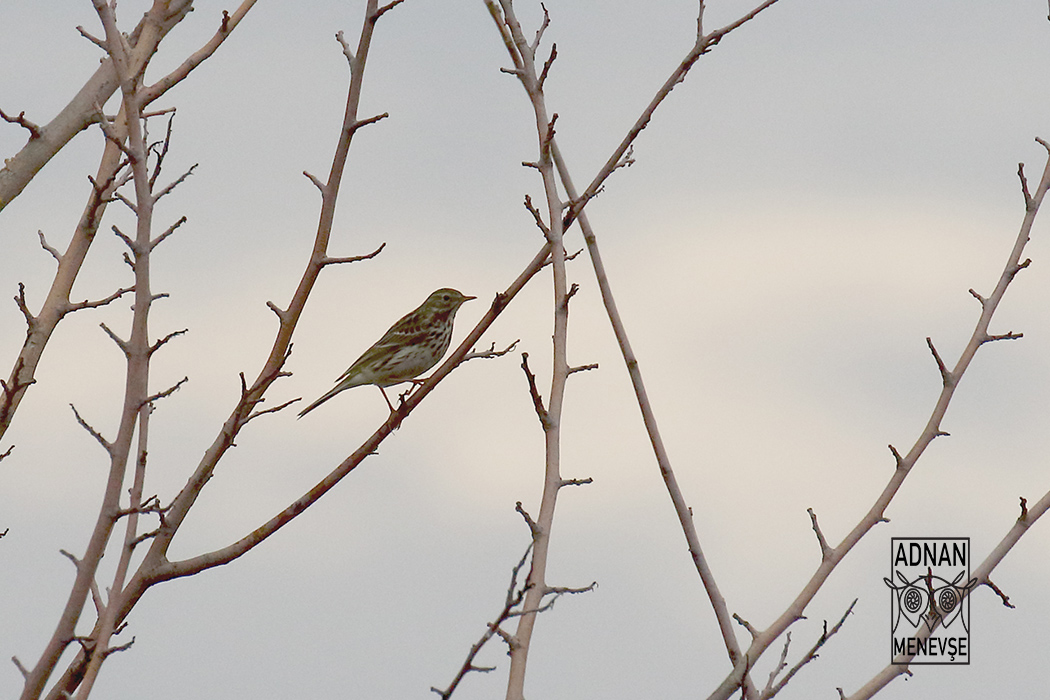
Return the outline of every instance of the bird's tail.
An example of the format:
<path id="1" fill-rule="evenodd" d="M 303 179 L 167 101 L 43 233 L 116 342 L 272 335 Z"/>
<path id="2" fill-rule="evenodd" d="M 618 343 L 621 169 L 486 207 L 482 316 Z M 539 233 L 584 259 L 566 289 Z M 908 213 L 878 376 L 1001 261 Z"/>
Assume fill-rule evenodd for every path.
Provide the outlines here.
<path id="1" fill-rule="evenodd" d="M 348 387 L 342 385 L 338 385 L 308 406 L 298 414 L 298 418 L 302 418 L 306 414 L 316 408 L 323 403 Z"/>

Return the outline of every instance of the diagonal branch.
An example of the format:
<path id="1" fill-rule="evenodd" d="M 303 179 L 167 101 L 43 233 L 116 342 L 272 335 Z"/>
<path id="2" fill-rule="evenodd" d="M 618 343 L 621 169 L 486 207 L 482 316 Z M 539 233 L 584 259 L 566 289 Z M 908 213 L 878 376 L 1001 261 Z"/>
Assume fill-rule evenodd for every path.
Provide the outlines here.
<path id="1" fill-rule="evenodd" d="M 746 654 L 747 661 L 740 661 L 709 698 L 725 700 L 735 691 L 748 664 L 753 664 L 764 652 L 802 613 L 838 564 L 875 524 L 885 521 L 885 511 L 915 464 L 933 440 L 945 434 L 939 427 L 963 376 L 983 342 L 994 313 L 1019 269 L 1021 256 L 1029 239 L 1036 216 L 1050 186 L 1050 148 L 1040 141 L 1048 151 L 1048 158 L 1030 206 L 1026 205 L 1024 218 L 1005 266 L 994 291 L 982 303 L 982 311 L 970 339 L 950 373 L 952 382 L 944 382 L 927 424 L 908 453 L 900 457 L 894 450 L 897 466 L 885 487 L 867 513 L 821 563 L 796 598 L 773 624 L 756 637 Z M 895 673 L 885 672 L 864 687 L 882 687 L 905 668 L 894 666 Z M 854 697 L 869 697 L 876 691 Z"/>

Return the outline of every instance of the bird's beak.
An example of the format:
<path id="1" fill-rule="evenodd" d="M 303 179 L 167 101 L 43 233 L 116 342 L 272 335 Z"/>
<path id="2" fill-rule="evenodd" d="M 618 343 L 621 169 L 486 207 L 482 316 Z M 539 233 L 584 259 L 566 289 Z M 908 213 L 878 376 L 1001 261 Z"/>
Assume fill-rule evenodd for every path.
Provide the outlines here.
<path id="1" fill-rule="evenodd" d="M 473 300 L 477 298 L 476 296 L 464 296 L 463 302 Z"/>

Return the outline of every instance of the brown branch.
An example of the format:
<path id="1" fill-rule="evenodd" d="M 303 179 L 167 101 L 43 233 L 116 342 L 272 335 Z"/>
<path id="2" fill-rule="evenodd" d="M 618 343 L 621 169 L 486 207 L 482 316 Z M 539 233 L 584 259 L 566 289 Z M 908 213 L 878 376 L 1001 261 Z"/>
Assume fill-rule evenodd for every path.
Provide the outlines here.
<path id="1" fill-rule="evenodd" d="M 152 355 L 164 345 L 173 339 L 188 333 L 188 329 L 182 329 L 180 330 L 171 332 L 154 342 L 150 347 L 149 354 Z"/>
<path id="2" fill-rule="evenodd" d="M 7 114 L 0 108 L 0 118 L 10 123 L 16 124 L 30 132 L 30 140 L 39 139 L 41 135 L 40 127 L 29 120 L 25 119 L 25 111 L 21 111 L 16 117 L 12 117 Z"/>
<path id="3" fill-rule="evenodd" d="M 955 384 L 955 380 L 950 371 L 946 368 L 945 364 L 936 349 L 930 337 L 926 337 L 926 342 L 935 360 L 941 376 L 943 385 L 945 387 L 950 387 Z"/>
<path id="4" fill-rule="evenodd" d="M 500 350 L 495 350 L 495 342 L 491 343 L 490 348 L 484 351 L 477 351 L 471 350 L 463 359 L 464 362 L 474 359 L 491 359 L 503 356 L 512 352 L 521 339 L 517 339 L 504 349 Z"/>
<path id="5" fill-rule="evenodd" d="M 549 422 L 549 417 L 536 383 L 536 377 L 531 371 L 528 365 L 528 353 L 523 352 L 521 366 L 526 376 L 530 395 L 538 418 L 542 426 L 546 428 Z"/>
<path id="6" fill-rule="evenodd" d="M 231 14 L 224 10 L 217 32 L 203 47 L 188 57 L 180 66 L 152 85 L 142 90 L 143 106 L 150 104 L 180 82 L 190 75 L 192 71 L 216 51 L 254 5 L 257 0 L 244 0 L 236 10 Z"/>
<path id="7" fill-rule="evenodd" d="M 154 203 L 170 193 L 180 184 L 193 174 L 194 170 L 199 166 L 195 163 L 185 172 L 158 192 L 153 195 Z M 163 233 L 161 237 L 165 237 Z"/>
<path id="8" fill-rule="evenodd" d="M 167 389 L 158 393 L 148 396 L 143 403 L 143 405 L 154 403 L 156 401 L 169 396 L 180 389 L 182 385 L 188 382 L 188 377 L 184 377 Z"/>
<path id="9" fill-rule="evenodd" d="M 113 445 L 109 442 L 95 429 L 83 419 L 73 404 L 71 402 L 70 406 L 78 423 L 108 452 L 111 453 L 113 449 Z"/>
<path id="10" fill-rule="evenodd" d="M 179 562 L 168 562 L 166 555 L 170 543 L 204 485 L 208 482 L 220 458 L 232 446 L 237 435 L 252 415 L 270 383 L 283 374 L 281 370 L 291 343 L 291 335 L 322 264 L 330 232 L 335 199 L 352 129 L 344 128 L 325 190 L 314 253 L 287 311 L 279 314 L 281 323 L 271 354 L 255 382 L 249 386 L 242 376 L 242 394 L 229 418 L 184 488 L 171 504 L 138 569 L 128 582 L 119 601 L 115 622 L 122 621 L 149 587 L 161 581 L 188 575 L 232 561 L 262 542 L 315 502 L 376 449 L 402 419 L 429 394 L 438 383 L 459 364 L 495 319 L 529 280 L 538 272 L 550 253 L 546 244 L 505 292 L 496 295 L 488 312 L 463 342 L 445 361 L 363 445 L 306 494 L 248 535 L 227 547 Z M 357 69 L 353 74 L 345 124 L 353 124 L 355 106 L 360 93 L 360 82 L 372 24 L 367 22 L 358 48 Z M 53 691 L 56 697 L 77 687 L 87 661 L 82 654 L 71 663 Z M 370 0 L 368 14 L 376 4 Z"/>
<path id="11" fill-rule="evenodd" d="M 852 612 L 859 599 L 855 599 L 837 623 L 828 631 L 826 619 L 823 624 L 823 632 L 817 641 L 800 659 L 780 681 L 773 685 L 773 681 L 776 673 L 782 670 L 783 666 L 770 675 L 769 683 L 761 696 L 765 700 L 774 696 L 783 689 L 801 668 L 818 657 L 817 651 L 832 637 L 839 632 L 847 618 Z M 782 657 L 782 664 L 787 652 L 787 645 L 786 643 Z"/>
<path id="12" fill-rule="evenodd" d="M 471 672 L 491 672 L 495 667 L 482 667 L 474 665 L 474 659 L 489 640 L 494 636 L 499 636 L 509 644 L 509 635 L 501 630 L 501 625 L 513 616 L 513 609 L 521 604 L 527 591 L 527 585 L 518 589 L 518 577 L 526 562 L 532 549 L 531 540 L 523 556 L 513 568 L 503 607 L 494 620 L 486 624 L 486 629 L 479 640 L 472 646 L 464 662 L 458 671 L 454 679 L 446 689 L 440 690 L 435 687 L 431 687 L 431 691 L 436 693 L 444 700 L 448 700 L 467 674 Z"/>
<path id="13" fill-rule="evenodd" d="M 821 552 L 821 557 L 822 561 L 826 561 L 831 556 L 831 550 L 819 526 L 816 514 L 812 508 L 807 508 L 807 511 L 810 517 L 813 530 L 818 540 Z"/>
<path id="14" fill-rule="evenodd" d="M 150 250 L 154 249 L 163 241 L 175 232 L 182 224 L 186 223 L 187 219 L 186 215 L 180 218 L 161 234 L 153 239 L 150 244 Z"/>
<path id="15" fill-rule="evenodd" d="M 982 584 L 992 589 L 995 594 L 1000 598 L 1004 606 L 1012 609 L 1016 607 L 1010 602 L 1009 597 L 995 584 L 989 579 Z"/>
<path id="16" fill-rule="evenodd" d="M 273 407 L 264 410 L 256 411 L 249 415 L 245 422 L 246 423 L 263 415 L 275 413 L 297 402 L 301 401 L 301 398 L 295 398 Z M 281 373 L 281 376 L 290 376 L 290 373 Z"/>
<path id="17" fill-rule="evenodd" d="M 756 660 L 772 642 L 804 610 L 836 566 L 872 527 L 885 520 L 884 512 L 914 465 L 934 438 L 946 434 L 938 428 L 960 381 L 983 342 L 995 311 L 1019 268 L 1021 256 L 1029 239 L 1036 215 L 1050 186 L 1050 148 L 1047 148 L 1048 158 L 1038 186 L 1032 195 L 1034 206 L 1026 207 L 1024 217 L 1008 259 L 994 291 L 982 302 L 982 312 L 968 342 L 951 373 L 952 381 L 944 383 L 925 428 L 868 512 L 832 552 L 830 559 L 821 564 L 795 600 L 779 618 L 753 642 L 747 653 L 749 659 Z M 1022 522 L 1019 518 L 1009 533 L 974 573 L 977 582 L 981 584 L 1026 530 L 1050 505 L 1050 493 L 1047 493 L 1033 511 L 1034 517 Z M 897 676 L 908 671 L 907 664 L 891 664 L 850 697 L 869 698 Z M 734 670 L 709 698 L 724 700 L 732 694 L 744 670 L 739 662 Z"/>
<path id="18" fill-rule="evenodd" d="M 107 305 L 112 302 L 120 298 L 127 293 L 134 291 L 133 287 L 119 289 L 108 296 L 99 300 L 91 301 L 86 300 L 78 303 L 72 303 L 67 306 L 67 311 L 72 312 L 90 308 L 96 308 Z"/>
<path id="19" fill-rule="evenodd" d="M 32 331 L 37 320 L 29 310 L 25 297 L 25 287 L 24 283 L 20 282 L 18 284 L 18 293 L 14 298 L 17 306 L 24 317 L 30 331 Z"/>
<path id="20" fill-rule="evenodd" d="M 356 256 L 344 257 L 334 257 L 324 256 L 321 262 L 322 266 L 337 264 L 351 263 L 371 259 L 379 255 L 387 244 L 384 242 L 374 251 L 370 253 Z"/>
<path id="21" fill-rule="evenodd" d="M 534 542 L 539 532 L 539 527 L 530 515 L 524 508 L 521 501 L 517 501 L 515 505 L 515 511 L 520 514 L 525 521 L 530 530 L 533 542 Z"/>

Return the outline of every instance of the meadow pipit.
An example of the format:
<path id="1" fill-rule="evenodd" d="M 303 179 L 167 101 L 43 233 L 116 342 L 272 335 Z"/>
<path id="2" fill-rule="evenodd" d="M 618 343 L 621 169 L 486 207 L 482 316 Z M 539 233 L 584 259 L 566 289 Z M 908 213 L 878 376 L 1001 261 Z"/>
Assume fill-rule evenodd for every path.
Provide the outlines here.
<path id="1" fill-rule="evenodd" d="M 383 388 L 414 379 L 419 375 L 436 365 L 450 345 L 455 314 L 463 303 L 476 297 L 464 295 L 455 289 L 445 288 L 433 292 L 422 305 L 399 320 L 342 375 L 332 389 L 302 411 L 299 418 L 344 390 L 353 387 L 372 384 L 378 386 L 391 411 L 395 410 Z"/>

